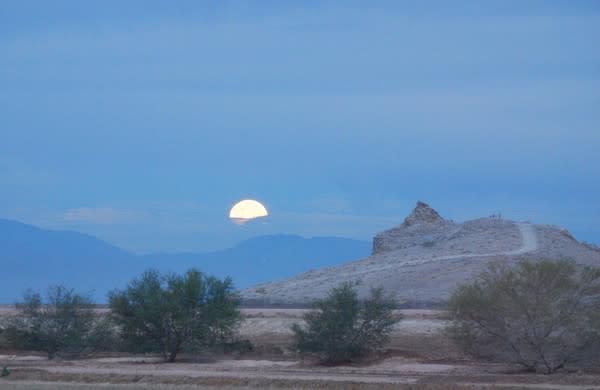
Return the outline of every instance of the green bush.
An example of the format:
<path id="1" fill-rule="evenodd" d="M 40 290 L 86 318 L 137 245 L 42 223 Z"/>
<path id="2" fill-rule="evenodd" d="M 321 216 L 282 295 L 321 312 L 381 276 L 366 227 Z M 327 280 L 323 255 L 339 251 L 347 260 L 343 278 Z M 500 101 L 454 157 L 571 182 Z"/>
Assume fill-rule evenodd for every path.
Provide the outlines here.
<path id="1" fill-rule="evenodd" d="M 241 318 L 239 310 L 240 298 L 234 291 L 231 279 L 219 280 L 211 276 L 207 276 L 195 269 L 190 269 L 183 275 L 172 274 L 162 275 L 156 270 L 146 270 L 139 279 L 135 279 L 123 290 L 110 292 L 109 300 L 113 318 L 119 327 L 122 338 L 130 347 L 143 351 L 160 352 L 167 362 L 172 362 L 182 350 L 193 351 L 226 343 L 231 340 L 232 331 Z"/>
<path id="2" fill-rule="evenodd" d="M 10 319 L 9 324 L 4 333 L 4 338 L 9 346 L 20 349 L 44 350 L 50 360 L 60 353 L 80 353 L 85 349 L 88 337 L 94 326 L 94 317 L 92 300 L 87 296 L 78 294 L 64 285 L 58 285 L 48 288 L 44 301 L 40 294 L 31 290 L 25 292 L 23 302 L 15 304 L 18 314 Z"/>
<path id="3" fill-rule="evenodd" d="M 11 374 L 10 370 L 6 367 L 8 366 L 4 365 L 0 374 L 1 377 L 5 377 Z"/>
<path id="4" fill-rule="evenodd" d="M 598 362 L 600 345 L 600 269 L 586 268 L 578 269 L 574 262 L 565 260 L 542 260 L 537 262 L 523 261 L 511 268 L 505 263 L 494 263 L 472 283 L 459 286 L 453 294 L 449 304 L 449 312 L 453 322 L 450 333 L 460 347 L 465 351 L 475 356 L 497 361 L 517 363 L 529 370 L 552 373 L 570 363 Z"/>
<path id="5" fill-rule="evenodd" d="M 392 298 L 383 296 L 383 288 L 372 289 L 370 297 L 361 303 L 358 299 L 358 295 L 350 283 L 345 283 L 330 290 L 326 298 L 314 301 L 313 310 L 303 316 L 306 327 L 296 324 L 292 326 L 295 341 L 293 347 L 302 352 L 313 352 L 318 354 L 323 364 L 337 364 L 347 362 L 352 359 L 382 347 L 389 339 L 389 335 L 394 325 L 401 319 L 400 315 L 393 314 L 393 309 L 398 305 Z"/>

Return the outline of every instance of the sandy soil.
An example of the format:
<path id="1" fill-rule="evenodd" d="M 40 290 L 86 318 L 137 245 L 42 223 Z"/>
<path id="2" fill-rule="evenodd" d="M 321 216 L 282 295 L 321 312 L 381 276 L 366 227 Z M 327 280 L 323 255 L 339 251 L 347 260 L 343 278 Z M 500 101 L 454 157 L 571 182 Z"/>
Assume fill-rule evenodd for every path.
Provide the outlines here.
<path id="1" fill-rule="evenodd" d="M 163 363 L 159 357 L 150 355 L 106 354 L 71 360 L 46 360 L 43 355 L 11 351 L 0 355 L 0 366 L 6 365 L 11 371 L 10 375 L 0 379 L 0 389 L 34 390 L 83 389 L 133 389 L 156 388 L 167 389 L 220 388 L 243 389 L 311 389 L 404 389 L 464 389 L 483 388 L 566 389 L 571 390 L 600 389 L 600 376 L 578 374 L 562 374 L 550 376 L 519 373 L 511 366 L 475 362 L 467 359 L 441 334 L 444 324 L 437 312 L 429 310 L 402 310 L 405 319 L 393 332 L 389 349 L 373 359 L 337 367 L 325 367 L 308 358 L 302 358 L 285 350 L 291 341 L 290 324 L 301 320 L 304 309 L 244 309 L 246 320 L 240 328 L 240 337 L 250 339 L 255 345 L 264 347 L 264 351 L 241 355 L 182 355 L 177 363 Z M 268 345 L 279 347 L 279 353 L 268 349 Z"/>

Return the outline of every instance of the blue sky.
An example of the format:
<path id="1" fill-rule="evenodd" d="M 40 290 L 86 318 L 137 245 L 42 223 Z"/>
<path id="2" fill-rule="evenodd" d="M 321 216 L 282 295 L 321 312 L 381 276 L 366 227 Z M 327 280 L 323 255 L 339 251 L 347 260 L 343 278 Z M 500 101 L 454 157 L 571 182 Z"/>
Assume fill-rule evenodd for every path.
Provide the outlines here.
<path id="1" fill-rule="evenodd" d="M 277 233 L 369 239 L 378 232 L 400 223 L 420 199 L 448 218 L 460 221 L 501 212 L 505 218 L 555 224 L 568 228 L 578 239 L 600 244 L 600 4 L 594 1 L 534 2 L 301 2 L 0 1 L 0 198 L 0 216 L 54 229 L 67 229 L 90 233 L 136 253 L 215 250 L 252 236 Z M 250 197 L 262 201 L 272 213 L 266 221 L 237 226 L 228 221 L 227 212 L 236 201 Z"/>

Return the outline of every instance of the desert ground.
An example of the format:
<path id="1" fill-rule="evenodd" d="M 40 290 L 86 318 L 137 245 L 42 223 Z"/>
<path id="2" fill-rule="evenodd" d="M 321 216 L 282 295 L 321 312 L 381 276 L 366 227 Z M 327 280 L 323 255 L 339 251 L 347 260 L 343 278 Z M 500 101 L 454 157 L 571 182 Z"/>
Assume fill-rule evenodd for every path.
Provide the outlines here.
<path id="1" fill-rule="evenodd" d="M 12 373 L 0 379 L 0 389 L 32 390 L 85 389 L 171 389 L 175 390 L 194 389 L 459 389 L 563 389 L 567 390 L 600 389 L 600 375 L 569 370 L 553 375 L 525 373 L 515 366 L 474 361 L 461 354 L 443 333 L 445 322 L 435 310 L 402 310 L 404 320 L 395 327 L 388 348 L 376 356 L 346 365 L 333 367 L 322 366 L 309 356 L 299 356 L 286 349 L 292 340 L 290 325 L 301 320 L 304 309 L 243 309 L 245 319 L 238 330 L 240 338 L 250 340 L 255 348 L 247 353 L 182 355 L 175 363 L 165 363 L 156 355 L 137 355 L 118 353 L 93 354 L 78 358 L 47 360 L 43 353 L 0 350 L 0 366 L 7 366 Z M 11 310 L 7 307 L 0 309 L 0 315 L 7 315 Z"/>

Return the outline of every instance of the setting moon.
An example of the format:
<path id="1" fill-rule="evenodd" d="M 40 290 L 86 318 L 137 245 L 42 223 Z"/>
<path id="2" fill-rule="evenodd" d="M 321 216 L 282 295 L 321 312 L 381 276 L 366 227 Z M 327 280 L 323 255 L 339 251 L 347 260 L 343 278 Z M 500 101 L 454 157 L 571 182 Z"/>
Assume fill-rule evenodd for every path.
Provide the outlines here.
<path id="1" fill-rule="evenodd" d="M 268 216 L 268 212 L 265 206 L 259 202 L 255 200 L 251 199 L 245 199 L 235 204 L 231 209 L 229 213 L 229 217 L 234 223 L 241 224 L 251 219 Z"/>

